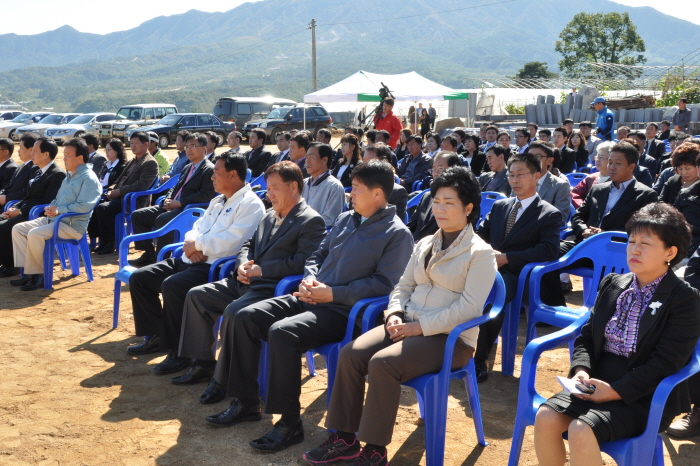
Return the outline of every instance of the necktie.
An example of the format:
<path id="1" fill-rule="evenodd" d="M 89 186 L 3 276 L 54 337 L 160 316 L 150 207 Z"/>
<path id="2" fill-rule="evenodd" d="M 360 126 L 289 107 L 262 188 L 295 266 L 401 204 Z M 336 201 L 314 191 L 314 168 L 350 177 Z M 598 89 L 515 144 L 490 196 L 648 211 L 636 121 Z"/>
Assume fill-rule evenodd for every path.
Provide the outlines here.
<path id="1" fill-rule="evenodd" d="M 648 151 L 650 143 L 650 141 L 647 141 L 645 144 L 643 152 L 643 154 L 646 154 Z"/>
<path id="2" fill-rule="evenodd" d="M 40 168 L 37 173 L 35 177 L 32 180 L 32 184 L 36 182 L 40 179 L 43 174 L 42 170 Z"/>
<path id="3" fill-rule="evenodd" d="M 192 176 L 194 171 L 195 171 L 195 167 L 196 166 L 192 165 L 191 169 L 190 169 L 186 178 L 184 182 L 181 186 L 180 188 L 173 199 L 175 200 L 179 200 L 179 198 L 185 186 Z"/>
<path id="4" fill-rule="evenodd" d="M 518 201 L 513 207 L 507 219 L 506 224 L 505 233 L 504 237 L 508 237 L 507 236 L 516 222 L 517 214 L 522 204 Z"/>

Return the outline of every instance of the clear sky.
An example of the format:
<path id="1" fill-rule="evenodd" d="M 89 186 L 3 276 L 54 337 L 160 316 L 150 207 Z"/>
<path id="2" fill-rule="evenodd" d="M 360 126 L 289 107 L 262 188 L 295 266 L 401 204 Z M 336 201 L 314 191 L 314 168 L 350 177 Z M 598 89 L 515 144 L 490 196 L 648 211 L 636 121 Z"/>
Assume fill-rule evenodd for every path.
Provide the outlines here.
<path id="1" fill-rule="evenodd" d="M 0 0 L 0 10 L 6 21 L 2 22 L 0 33 L 34 34 L 55 29 L 67 24 L 82 32 L 104 34 L 115 31 L 130 29 L 137 26 L 147 20 L 159 16 L 183 13 L 193 8 L 206 12 L 227 11 L 245 2 L 245 0 L 198 0 L 194 3 L 190 0 Z M 631 6 L 650 6 L 659 10 L 661 5 L 667 14 L 684 18 L 700 25 L 700 0 L 620 0 L 613 0 L 619 3 Z M 434 9 L 440 10 L 440 1 L 431 4 Z"/>

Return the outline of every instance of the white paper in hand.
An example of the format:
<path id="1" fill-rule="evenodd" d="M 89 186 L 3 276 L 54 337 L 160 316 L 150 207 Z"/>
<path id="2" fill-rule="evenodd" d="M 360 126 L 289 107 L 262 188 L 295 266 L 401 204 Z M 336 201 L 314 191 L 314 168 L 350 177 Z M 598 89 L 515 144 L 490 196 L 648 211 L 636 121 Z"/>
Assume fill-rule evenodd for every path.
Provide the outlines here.
<path id="1" fill-rule="evenodd" d="M 576 381 L 565 377 L 557 376 L 557 379 L 561 386 L 567 391 L 573 394 L 586 394 L 581 391 L 575 387 Z"/>

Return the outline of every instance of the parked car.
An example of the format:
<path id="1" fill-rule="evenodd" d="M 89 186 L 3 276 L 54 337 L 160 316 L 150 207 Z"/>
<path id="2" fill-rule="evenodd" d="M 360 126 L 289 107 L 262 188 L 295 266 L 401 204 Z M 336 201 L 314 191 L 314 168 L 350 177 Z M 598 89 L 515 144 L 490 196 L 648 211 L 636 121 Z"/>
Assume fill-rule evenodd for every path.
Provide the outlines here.
<path id="1" fill-rule="evenodd" d="M 258 128 L 263 129 L 271 141 L 275 141 L 277 134 L 294 129 L 300 130 L 304 128 L 304 114 L 302 105 L 298 104 L 294 106 L 280 107 L 272 111 L 263 119 L 249 121 L 244 127 L 242 133 L 247 136 L 253 129 Z M 313 105 L 306 105 L 305 127 L 312 132 L 315 138 L 317 132 L 321 129 L 329 127 L 333 123 L 332 119 L 324 107 L 319 104 Z"/>
<path id="2" fill-rule="evenodd" d="M 113 113 L 89 113 L 78 116 L 69 123 L 60 125 L 60 127 L 54 127 L 46 130 L 45 135 L 51 137 L 60 145 L 74 137 L 79 137 L 86 133 L 97 133 L 101 122 L 112 121 L 117 115 Z"/>
<path id="3" fill-rule="evenodd" d="M 4 120 L 8 121 L 13 119 L 23 113 L 22 111 L 6 111 L 2 110 L 4 111 L 0 111 L 0 120 Z"/>
<path id="4" fill-rule="evenodd" d="M 265 118 L 270 112 L 276 108 L 283 106 L 292 106 L 297 104 L 293 100 L 270 97 L 253 98 L 247 97 L 225 97 L 219 99 L 214 107 L 213 114 L 223 121 L 230 122 L 235 122 L 239 128 L 243 128 L 248 121 Z"/>
<path id="5" fill-rule="evenodd" d="M 126 142 L 125 135 L 127 130 L 145 126 L 154 125 L 165 116 L 178 113 L 177 107 L 172 104 L 156 103 L 158 104 L 140 104 L 123 106 L 118 111 L 114 120 L 101 123 L 98 136 L 104 147 L 112 138 L 116 138 Z"/>
<path id="6" fill-rule="evenodd" d="M 48 115 L 52 114 L 52 112 L 34 112 L 32 113 L 24 113 L 7 122 L 0 122 L 0 137 L 9 137 L 14 140 L 19 140 L 15 136 L 16 129 L 23 126 L 37 123 Z"/>
<path id="7" fill-rule="evenodd" d="M 54 113 L 43 118 L 39 123 L 20 127 L 16 129 L 15 136 L 16 140 L 19 140 L 22 135 L 29 132 L 35 133 L 40 136 L 44 136 L 47 129 L 52 127 L 69 123 L 81 114 L 74 113 Z"/>
<path id="8" fill-rule="evenodd" d="M 201 113 L 184 113 L 169 115 L 160 120 L 157 125 L 136 128 L 127 130 L 126 135 L 127 143 L 130 139 L 132 133 L 139 130 L 156 132 L 159 136 L 159 146 L 162 148 L 167 148 L 169 144 L 174 142 L 179 131 L 184 130 L 195 132 L 214 131 L 224 142 L 228 133 L 236 129 L 236 123 L 223 122 L 218 118 L 211 114 Z"/>

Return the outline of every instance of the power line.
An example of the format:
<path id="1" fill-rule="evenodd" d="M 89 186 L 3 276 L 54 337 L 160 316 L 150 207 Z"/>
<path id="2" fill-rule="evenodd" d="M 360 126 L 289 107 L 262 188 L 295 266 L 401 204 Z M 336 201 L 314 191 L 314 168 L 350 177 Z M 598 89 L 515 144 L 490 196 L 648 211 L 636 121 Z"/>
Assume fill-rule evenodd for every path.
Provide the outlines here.
<path id="1" fill-rule="evenodd" d="M 477 5 L 455 9 L 442 11 L 436 11 L 391 18 L 383 18 L 372 20 L 366 20 L 331 24 L 323 23 L 317 23 L 317 25 L 326 26 L 335 26 L 364 23 L 385 21 L 390 21 L 398 19 L 402 19 L 427 16 L 437 14 L 450 13 L 452 12 L 468 10 L 482 7 L 514 2 L 518 0 L 504 0 L 502 1 Z"/>

